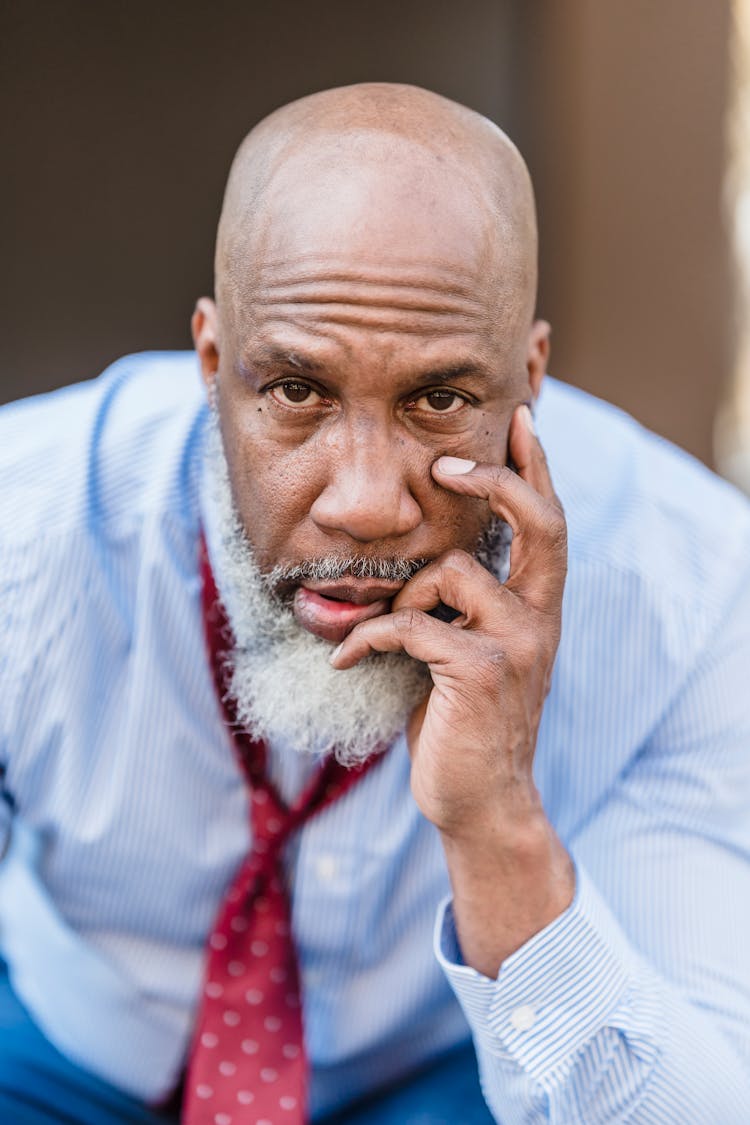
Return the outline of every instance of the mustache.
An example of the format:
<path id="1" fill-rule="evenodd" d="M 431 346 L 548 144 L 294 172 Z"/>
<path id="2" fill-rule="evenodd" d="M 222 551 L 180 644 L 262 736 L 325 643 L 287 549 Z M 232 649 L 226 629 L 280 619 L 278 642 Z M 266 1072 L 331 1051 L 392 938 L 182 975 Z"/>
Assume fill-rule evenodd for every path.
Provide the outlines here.
<path id="1" fill-rule="evenodd" d="M 431 560 L 424 558 L 409 559 L 400 557 L 379 558 L 352 555 L 347 557 L 325 557 L 313 558 L 293 564 L 279 564 L 263 578 L 270 590 L 304 581 L 334 581 L 346 578 L 407 582 Z"/>

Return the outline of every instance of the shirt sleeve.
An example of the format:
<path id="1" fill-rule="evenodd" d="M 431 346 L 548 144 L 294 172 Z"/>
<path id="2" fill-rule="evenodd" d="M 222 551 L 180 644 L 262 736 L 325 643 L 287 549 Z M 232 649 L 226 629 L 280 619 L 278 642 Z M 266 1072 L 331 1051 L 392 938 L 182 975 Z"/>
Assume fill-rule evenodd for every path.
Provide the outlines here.
<path id="1" fill-rule="evenodd" d="M 449 902 L 442 905 L 436 926 L 436 954 L 464 1010 L 473 1032 L 485 1098 L 496 1120 L 506 1125 L 523 1122 L 611 1122 L 739 1125 L 747 1120 L 750 1101 L 750 700 L 746 673 L 750 666 L 750 581 L 744 580 L 727 613 L 648 741 L 606 798 L 566 842 L 576 866 L 576 895 L 569 909 L 504 962 L 495 981 L 463 964 Z"/>

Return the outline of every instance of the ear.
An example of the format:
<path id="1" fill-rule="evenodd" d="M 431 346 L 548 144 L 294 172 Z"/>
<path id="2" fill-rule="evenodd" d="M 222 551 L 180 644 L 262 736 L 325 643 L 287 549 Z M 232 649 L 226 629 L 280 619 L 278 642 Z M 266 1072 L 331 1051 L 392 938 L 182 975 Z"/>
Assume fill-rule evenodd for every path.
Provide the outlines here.
<path id="1" fill-rule="evenodd" d="M 199 358 L 203 380 L 206 386 L 209 399 L 212 402 L 215 392 L 215 382 L 219 365 L 218 314 L 215 302 L 206 296 L 197 301 L 191 320 L 192 335 L 195 348 Z"/>
<path id="2" fill-rule="evenodd" d="M 534 400 L 538 397 L 540 391 L 543 378 L 547 370 L 550 353 L 550 340 L 551 326 L 544 320 L 535 320 L 530 330 L 527 353 L 527 370 Z"/>

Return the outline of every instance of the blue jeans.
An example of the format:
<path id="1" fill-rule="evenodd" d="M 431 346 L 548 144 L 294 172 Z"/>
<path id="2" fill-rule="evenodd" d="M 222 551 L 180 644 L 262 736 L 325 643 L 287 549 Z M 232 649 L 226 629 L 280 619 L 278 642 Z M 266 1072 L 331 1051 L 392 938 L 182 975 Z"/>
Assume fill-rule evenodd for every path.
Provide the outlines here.
<path id="1" fill-rule="evenodd" d="M 43 1036 L 11 989 L 4 967 L 0 961 L 0 1121 L 5 1125 L 178 1125 L 178 1110 L 155 1111 L 131 1098 L 67 1060 Z M 454 1052 L 409 1081 L 331 1117 L 317 1125 L 489 1125 L 492 1121 L 480 1092 L 473 1049 L 469 1046 Z"/>

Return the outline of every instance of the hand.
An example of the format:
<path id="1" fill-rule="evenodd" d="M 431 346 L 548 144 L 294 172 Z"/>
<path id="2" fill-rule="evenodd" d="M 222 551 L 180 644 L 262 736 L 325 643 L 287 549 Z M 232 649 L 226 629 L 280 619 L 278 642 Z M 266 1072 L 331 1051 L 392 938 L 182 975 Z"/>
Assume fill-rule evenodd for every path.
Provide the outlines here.
<path id="1" fill-rule="evenodd" d="M 441 486 L 465 495 L 485 498 L 492 513 L 509 523 L 513 531 L 509 578 L 504 586 L 465 551 L 450 551 L 426 566 L 398 593 L 390 613 L 357 625 L 336 652 L 335 667 L 349 668 L 371 652 L 403 651 L 429 665 L 434 685 L 423 705 L 412 716 L 408 731 L 414 796 L 424 814 L 446 834 L 483 833 L 503 806 L 508 825 L 536 800 L 531 770 L 538 728 L 559 640 L 562 596 L 566 569 L 566 527 L 562 508 L 554 492 L 541 445 L 531 429 L 528 406 L 515 412 L 509 434 L 510 451 L 519 471 L 484 463 L 456 476 L 442 470 L 438 459 L 432 473 Z M 459 611 L 460 616 L 449 625 L 427 615 L 441 601 Z"/>
<path id="2" fill-rule="evenodd" d="M 485 498 L 492 513 L 509 523 L 513 532 L 509 578 L 503 585 L 465 551 L 451 551 L 424 567 L 395 597 L 391 613 L 362 622 L 350 633 L 331 659 L 336 668 L 349 668 L 371 652 L 403 651 L 429 665 L 434 687 L 412 716 L 407 731 L 412 763 L 412 791 L 422 811 L 441 831 L 454 891 L 454 909 L 465 960 L 488 975 L 494 975 L 502 960 L 567 907 L 573 896 L 572 865 L 543 812 L 531 771 L 539 724 L 560 637 L 562 599 L 566 570 L 566 524 L 527 406 L 515 411 L 509 433 L 509 450 L 518 470 L 482 463 L 456 473 L 456 459 L 438 459 L 431 471 L 441 486 L 464 495 Z M 442 601 L 461 615 L 448 625 L 427 615 Z"/>

